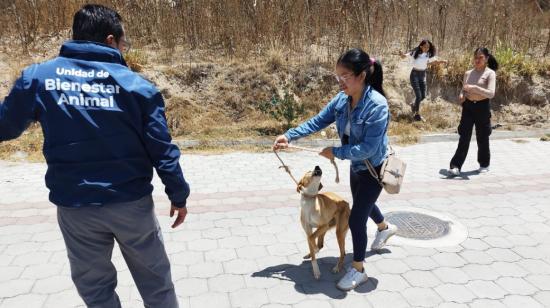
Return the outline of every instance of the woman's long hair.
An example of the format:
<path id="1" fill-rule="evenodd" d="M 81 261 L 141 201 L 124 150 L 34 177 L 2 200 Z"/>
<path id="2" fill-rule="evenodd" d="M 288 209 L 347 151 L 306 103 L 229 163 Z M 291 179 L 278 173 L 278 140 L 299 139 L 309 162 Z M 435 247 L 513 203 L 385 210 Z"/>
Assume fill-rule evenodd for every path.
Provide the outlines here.
<path id="1" fill-rule="evenodd" d="M 364 51 L 358 48 L 353 48 L 341 54 L 341 55 L 338 59 L 337 64 L 350 70 L 357 76 L 366 71 L 365 84 L 370 86 L 385 97 L 385 93 L 383 89 L 383 71 L 381 63 L 373 59 Z"/>
<path id="2" fill-rule="evenodd" d="M 429 49 L 427 53 L 429 58 L 431 58 L 435 56 L 437 51 L 435 46 L 432 42 L 427 39 L 423 39 L 416 48 L 413 49 L 410 54 L 415 58 L 413 59 L 417 59 L 418 57 L 422 52 L 421 46 L 425 44 L 427 44 L 429 45 Z"/>
<path id="3" fill-rule="evenodd" d="M 487 65 L 491 70 L 496 71 L 498 70 L 499 66 L 499 65 L 495 57 L 491 54 L 487 48 L 483 47 L 480 47 L 476 49 L 474 53 L 474 56 L 479 53 L 480 53 L 486 56 L 488 60 L 487 61 Z"/>

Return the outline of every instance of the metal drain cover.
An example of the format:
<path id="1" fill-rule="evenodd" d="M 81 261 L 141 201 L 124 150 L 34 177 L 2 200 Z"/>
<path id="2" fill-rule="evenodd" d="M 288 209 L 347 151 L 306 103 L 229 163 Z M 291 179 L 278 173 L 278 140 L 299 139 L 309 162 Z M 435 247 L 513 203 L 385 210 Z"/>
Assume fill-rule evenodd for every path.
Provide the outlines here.
<path id="1" fill-rule="evenodd" d="M 396 211 L 392 212 L 386 213 L 385 217 L 388 222 L 397 226 L 398 230 L 397 235 L 405 238 L 421 240 L 431 240 L 443 237 L 449 234 L 450 228 L 449 222 L 429 215 L 408 211 Z"/>

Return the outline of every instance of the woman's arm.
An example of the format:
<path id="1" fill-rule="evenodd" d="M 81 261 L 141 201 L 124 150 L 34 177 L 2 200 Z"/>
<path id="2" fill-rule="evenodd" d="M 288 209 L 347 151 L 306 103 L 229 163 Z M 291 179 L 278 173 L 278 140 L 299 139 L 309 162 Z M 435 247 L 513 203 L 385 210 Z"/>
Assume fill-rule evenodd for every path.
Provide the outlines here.
<path id="1" fill-rule="evenodd" d="M 331 100 L 317 115 L 295 128 L 289 129 L 284 135 L 287 139 L 288 142 L 307 136 L 311 134 L 319 131 L 325 128 L 329 125 L 335 121 L 335 108 L 341 94 L 339 94 Z"/>
<path id="2" fill-rule="evenodd" d="M 496 76 L 495 72 L 490 72 L 488 76 L 488 86 L 489 87 L 485 88 L 475 85 L 469 85 L 466 89 L 468 92 L 479 95 L 483 96 L 489 99 L 493 98 L 495 96 L 496 84 Z"/>
<path id="3" fill-rule="evenodd" d="M 375 108 L 366 120 L 367 129 L 365 134 L 362 139 L 362 142 L 356 145 L 346 145 L 339 147 L 334 147 L 333 152 L 334 156 L 340 159 L 359 160 L 363 160 L 368 159 L 374 155 L 377 150 L 383 143 L 383 139 L 385 136 L 389 118 L 388 116 L 389 112 L 387 105 L 377 105 Z"/>

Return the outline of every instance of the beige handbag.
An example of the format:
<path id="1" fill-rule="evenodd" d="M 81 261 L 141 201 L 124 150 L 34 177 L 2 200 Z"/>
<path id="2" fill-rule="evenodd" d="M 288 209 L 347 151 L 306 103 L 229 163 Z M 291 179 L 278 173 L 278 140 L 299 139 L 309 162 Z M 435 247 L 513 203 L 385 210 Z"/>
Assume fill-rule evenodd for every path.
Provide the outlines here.
<path id="1" fill-rule="evenodd" d="M 376 170 L 368 160 L 364 160 L 370 173 L 389 194 L 395 194 L 399 193 L 403 180 L 404 175 L 406 170 L 406 163 L 400 159 L 396 157 L 395 152 L 393 148 L 389 147 L 390 152 L 387 158 L 382 165 L 380 174 L 377 174 Z"/>

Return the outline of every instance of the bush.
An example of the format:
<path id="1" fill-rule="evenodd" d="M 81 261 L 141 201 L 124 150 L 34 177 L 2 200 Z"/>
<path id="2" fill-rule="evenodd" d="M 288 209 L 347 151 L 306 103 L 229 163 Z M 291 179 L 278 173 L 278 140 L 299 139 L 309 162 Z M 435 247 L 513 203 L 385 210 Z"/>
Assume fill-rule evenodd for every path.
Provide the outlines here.
<path id="1" fill-rule="evenodd" d="M 284 97 L 282 98 L 277 94 L 273 96 L 270 101 L 260 103 L 259 107 L 261 111 L 269 115 L 273 118 L 278 121 L 284 121 L 285 128 L 287 129 L 293 126 L 294 121 L 296 120 L 305 113 L 304 106 L 300 103 L 295 100 L 293 95 L 289 93 L 287 88 L 284 93 Z"/>

